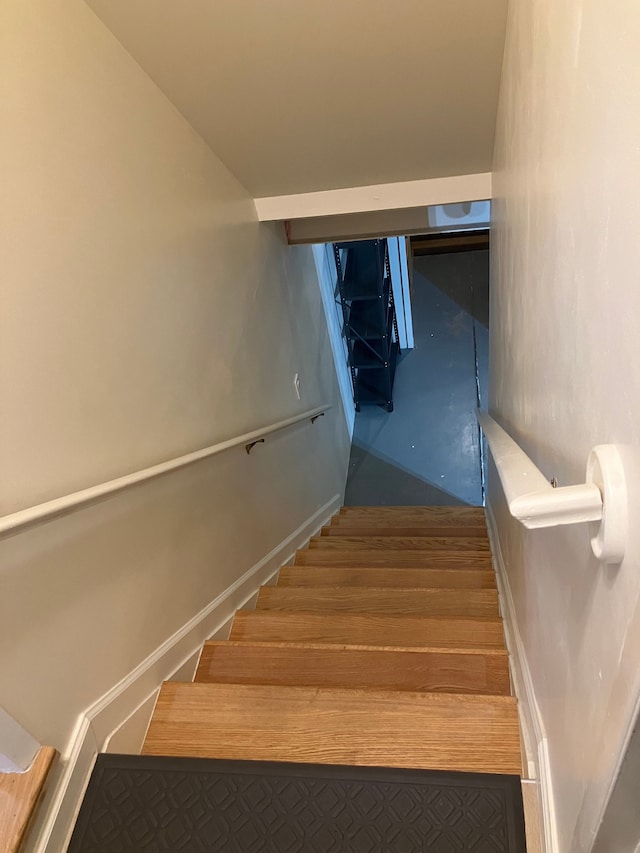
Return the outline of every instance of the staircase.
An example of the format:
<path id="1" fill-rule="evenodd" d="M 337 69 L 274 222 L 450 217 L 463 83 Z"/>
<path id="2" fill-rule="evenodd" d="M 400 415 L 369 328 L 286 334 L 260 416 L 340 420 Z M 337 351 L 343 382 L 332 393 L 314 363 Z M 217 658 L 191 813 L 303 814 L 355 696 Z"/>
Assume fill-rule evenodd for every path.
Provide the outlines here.
<path id="1" fill-rule="evenodd" d="M 194 683 L 167 682 L 162 687 L 142 752 L 148 755 L 181 756 L 520 774 L 521 760 L 516 700 L 510 695 L 508 661 L 483 511 L 479 508 L 369 508 L 346 507 L 295 558 L 294 566 L 282 568 L 277 585 L 261 588 L 255 609 L 237 612 L 228 641 L 205 643 Z"/>
<path id="2" fill-rule="evenodd" d="M 260 589 L 255 609 L 237 611 L 228 640 L 205 642 L 193 683 L 167 682 L 162 686 L 140 756 L 99 756 L 69 849 L 70 853 L 167 849 L 276 853 L 383 853 L 473 851 L 524 853 L 525 841 L 520 781 L 521 757 L 516 699 L 511 697 L 508 658 L 482 508 L 392 507 L 347 507 L 280 571 L 277 585 Z"/>

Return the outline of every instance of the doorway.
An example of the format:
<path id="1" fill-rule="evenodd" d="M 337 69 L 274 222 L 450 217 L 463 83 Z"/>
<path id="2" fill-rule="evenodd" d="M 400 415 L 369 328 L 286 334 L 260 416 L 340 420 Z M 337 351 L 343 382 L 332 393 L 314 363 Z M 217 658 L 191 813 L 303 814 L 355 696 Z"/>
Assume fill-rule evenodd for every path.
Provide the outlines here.
<path id="1" fill-rule="evenodd" d="M 487 395 L 489 299 L 489 267 L 488 232 L 475 231 L 465 235 L 431 235 L 411 238 L 410 263 L 412 267 L 410 293 L 415 347 L 402 353 L 396 369 L 393 412 L 389 413 L 377 406 L 365 406 L 356 414 L 345 501 L 345 505 L 484 505 L 484 453 L 474 410 L 486 407 Z"/>

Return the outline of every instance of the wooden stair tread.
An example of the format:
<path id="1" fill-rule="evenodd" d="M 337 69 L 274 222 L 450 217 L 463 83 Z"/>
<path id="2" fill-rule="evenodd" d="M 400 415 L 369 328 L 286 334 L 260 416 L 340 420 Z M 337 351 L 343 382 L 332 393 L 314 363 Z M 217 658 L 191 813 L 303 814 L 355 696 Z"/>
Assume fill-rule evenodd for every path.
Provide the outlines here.
<path id="1" fill-rule="evenodd" d="M 258 640 L 284 642 L 293 641 L 390 647 L 394 646 L 467 649 L 494 648 L 505 649 L 502 621 L 497 618 L 437 617 L 385 615 L 376 614 L 262 610 L 238 610 L 231 626 L 230 639 L 248 641 Z"/>
<path id="2" fill-rule="evenodd" d="M 409 523 L 393 526 L 386 526 L 386 522 L 381 521 L 377 523 L 369 521 L 365 524 L 357 524 L 353 522 L 341 520 L 324 527 L 321 531 L 321 536 L 332 537 L 356 537 L 366 535 L 370 531 L 377 537 L 442 537 L 487 539 L 487 532 L 485 527 L 442 525 L 432 525 L 416 526 Z"/>
<path id="3" fill-rule="evenodd" d="M 423 519 L 430 522 L 436 519 L 440 522 L 449 521 L 454 524 L 463 520 L 467 522 L 471 520 L 479 522 L 485 522 L 485 512 L 483 507 L 473 507 L 469 506 L 459 507 L 435 506 L 342 506 L 339 512 L 339 517 L 368 518 L 376 517 L 393 518 L 402 518 L 409 517 Z"/>
<path id="4" fill-rule="evenodd" d="M 228 641 L 210 641 L 204 645 L 193 684 L 167 683 L 162 687 L 142 752 L 147 754 L 398 767 L 518 774 L 522 771 L 517 703 L 510 695 L 509 664 L 484 513 L 482 507 L 346 507 L 296 554 L 294 565 L 281 568 L 277 585 L 262 587 L 254 610 L 237 611 Z"/>
<path id="5" fill-rule="evenodd" d="M 168 682 L 162 686 L 143 749 L 143 754 L 320 763 L 519 774 L 521 768 L 517 705 L 512 697 L 319 688 Z"/>
<path id="6" fill-rule="evenodd" d="M 497 589 L 405 589 L 364 587 L 356 589 L 263 586 L 259 594 L 255 609 L 305 610 L 309 612 L 335 612 L 396 613 L 400 615 L 446 615 L 499 617 Z"/>
<path id="7" fill-rule="evenodd" d="M 454 571 L 445 569 L 397 568 L 388 571 L 382 568 L 337 568 L 329 566 L 305 566 L 299 567 L 284 567 L 279 571 L 278 586 L 340 586 L 346 588 L 368 586 L 380 588 L 385 587 L 427 588 L 492 589 L 496 588 L 494 571 L 470 570 L 458 569 Z"/>
<path id="8" fill-rule="evenodd" d="M 335 550 L 315 548 L 299 550 L 295 555 L 294 565 L 332 565 L 338 567 L 371 567 L 380 566 L 391 569 L 395 567 L 453 568 L 471 569 L 476 568 L 487 570 L 493 568 L 490 552 L 478 553 L 451 551 L 405 551 L 399 552 L 384 550 Z"/>
<path id="9" fill-rule="evenodd" d="M 309 646 L 301 644 L 257 644 L 222 641 L 205 643 L 194 681 L 200 682 L 288 685 L 396 690 L 420 692 L 477 693 L 492 695 L 510 695 L 508 658 L 506 654 L 434 650 L 426 651 L 410 651 L 323 645 Z"/>
<path id="10" fill-rule="evenodd" d="M 41 747 L 29 769 L 23 773 L 0 773 L 0 849 L 5 853 L 16 853 L 23 848 L 23 843 L 43 792 L 56 752 L 53 747 Z"/>
<path id="11" fill-rule="evenodd" d="M 394 551 L 449 551 L 479 553 L 490 553 L 490 548 L 488 540 L 477 537 L 408 537 L 394 536 L 380 537 L 373 535 L 361 535 L 352 537 L 330 537 L 326 536 L 312 537 L 309 542 L 308 549 L 336 550 L 351 549 Z"/>

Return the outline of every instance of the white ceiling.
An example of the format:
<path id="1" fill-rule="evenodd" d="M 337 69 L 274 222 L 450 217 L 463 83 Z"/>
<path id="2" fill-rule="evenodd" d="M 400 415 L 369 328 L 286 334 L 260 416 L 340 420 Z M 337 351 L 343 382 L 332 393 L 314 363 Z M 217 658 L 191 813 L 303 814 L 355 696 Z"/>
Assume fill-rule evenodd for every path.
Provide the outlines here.
<path id="1" fill-rule="evenodd" d="M 490 171 L 503 47 L 507 0 L 210 0 L 86 0 L 92 8 L 254 197 L 295 193 Z"/>

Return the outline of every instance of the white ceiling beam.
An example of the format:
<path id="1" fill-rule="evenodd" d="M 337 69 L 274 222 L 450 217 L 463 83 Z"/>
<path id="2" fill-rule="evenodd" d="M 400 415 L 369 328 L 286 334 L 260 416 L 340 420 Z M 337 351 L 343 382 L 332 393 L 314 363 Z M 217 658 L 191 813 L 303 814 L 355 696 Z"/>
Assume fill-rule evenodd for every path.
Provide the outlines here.
<path id="1" fill-rule="evenodd" d="M 342 214 L 347 214 L 435 205 L 466 201 L 473 201 L 490 199 L 492 190 L 491 173 L 482 173 L 375 185 L 260 198 L 253 199 L 259 221 L 277 221 Z"/>

